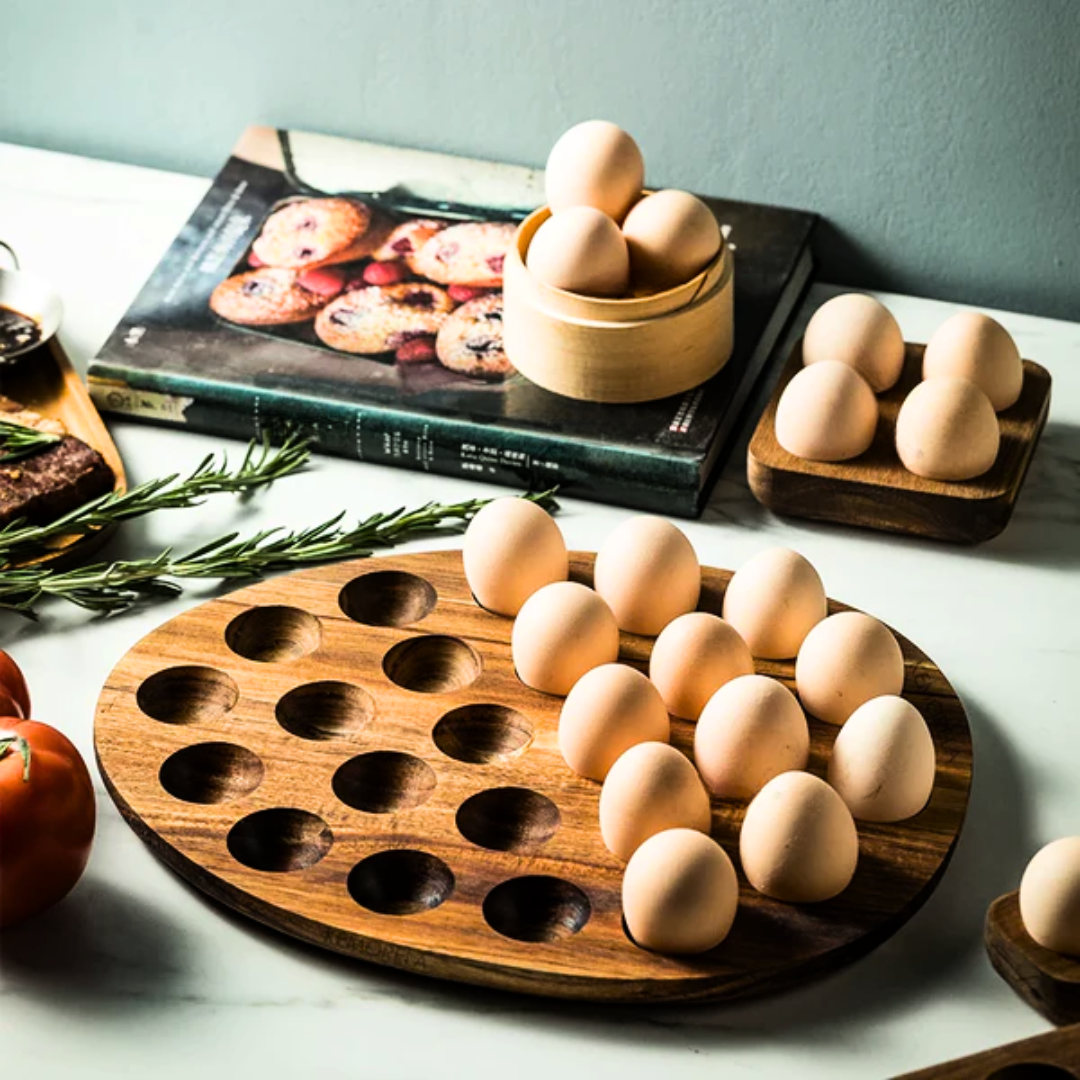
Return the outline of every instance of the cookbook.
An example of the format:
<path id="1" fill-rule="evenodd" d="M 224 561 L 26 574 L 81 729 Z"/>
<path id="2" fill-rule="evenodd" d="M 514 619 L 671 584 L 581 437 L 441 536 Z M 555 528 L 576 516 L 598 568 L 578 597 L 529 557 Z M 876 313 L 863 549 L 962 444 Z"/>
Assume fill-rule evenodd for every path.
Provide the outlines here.
<path id="1" fill-rule="evenodd" d="M 303 429 L 322 452 L 447 475 L 468 476 L 521 489 L 559 488 L 564 494 L 684 517 L 699 514 L 712 479 L 745 420 L 744 408 L 811 276 L 814 214 L 768 206 L 707 197 L 734 254 L 735 343 L 731 359 L 714 378 L 685 394 L 644 404 L 614 405 L 578 401 L 549 393 L 519 375 L 501 349 L 501 260 L 519 222 L 544 201 L 542 170 L 300 132 L 250 127 L 96 358 L 89 365 L 90 390 L 100 410 L 224 437 L 278 437 L 285 429 Z"/>

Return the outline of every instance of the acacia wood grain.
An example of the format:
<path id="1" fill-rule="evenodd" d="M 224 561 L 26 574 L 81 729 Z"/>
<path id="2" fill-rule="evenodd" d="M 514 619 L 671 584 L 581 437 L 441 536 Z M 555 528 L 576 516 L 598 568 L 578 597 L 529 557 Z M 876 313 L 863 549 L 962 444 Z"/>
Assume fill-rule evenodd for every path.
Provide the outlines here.
<path id="1" fill-rule="evenodd" d="M 896 931 L 928 897 L 947 865 L 965 817 L 972 771 L 972 742 L 963 707 L 939 668 L 904 638 L 905 694 L 925 715 L 938 751 L 932 799 L 918 816 L 898 825 L 860 824 L 860 863 L 852 885 L 834 901 L 797 907 L 762 898 L 741 880 L 740 908 L 729 938 L 700 957 L 665 957 L 639 949 L 623 933 L 620 894 L 623 865 L 600 841 L 597 785 L 567 768 L 556 745 L 560 699 L 530 690 L 515 677 L 510 650 L 511 620 L 478 608 L 464 580 L 460 551 L 358 560 L 266 581 L 202 605 L 164 624 L 132 648 L 105 682 L 96 713 L 95 744 L 102 775 L 123 816 L 159 857 L 210 896 L 274 928 L 345 954 L 443 978 L 560 997 L 618 1001 L 740 997 L 799 984 L 861 955 Z M 714 802 L 713 834 L 737 863 L 737 838 L 746 804 L 726 800 Z M 811 771 L 823 774 L 836 728 L 811 720 Z M 703 609 L 718 610 L 730 572 L 704 568 Z M 620 658 L 644 669 L 653 640 L 624 633 Z M 593 555 L 572 554 L 572 578 L 591 584 Z M 757 664 L 793 689 L 793 661 Z M 694 725 L 672 722 L 674 745 L 690 754 Z M 379 625 L 356 623 L 344 610 L 365 614 Z"/>
<path id="2" fill-rule="evenodd" d="M 45 417 L 61 421 L 70 433 L 100 453 L 112 471 L 114 478 L 114 491 L 121 492 L 128 490 L 123 462 L 105 424 L 89 396 L 88 390 L 55 336 L 13 364 L 0 369 L 0 393 Z M 19 565 L 71 563 L 88 557 L 102 546 L 116 528 L 108 527 L 88 536 L 58 538 L 49 552 Z"/>
<path id="3" fill-rule="evenodd" d="M 872 446 L 854 460 L 833 463 L 813 462 L 792 455 L 777 442 L 774 423 L 781 394 L 802 367 L 801 339 L 795 345 L 749 444 L 747 465 L 749 486 L 759 502 L 779 514 L 963 543 L 981 543 L 1000 533 L 1008 525 L 1049 411 L 1051 380 L 1047 370 L 1025 359 L 1022 395 L 1016 404 L 998 415 L 1002 441 L 995 464 L 981 477 L 965 482 L 934 481 L 918 476 L 903 468 L 895 448 L 895 421 L 903 400 L 920 379 L 925 345 L 908 343 L 902 376 L 894 387 L 879 395 L 880 418 Z"/>
<path id="4" fill-rule="evenodd" d="M 1032 939 L 1025 928 L 1020 914 L 1018 892 L 1014 891 L 999 898 L 988 909 L 984 930 L 984 940 L 989 957 L 995 969 L 1026 1002 L 1055 1024 L 1062 1025 L 1080 1021 L 1080 959 L 1064 956 L 1045 948 Z"/>

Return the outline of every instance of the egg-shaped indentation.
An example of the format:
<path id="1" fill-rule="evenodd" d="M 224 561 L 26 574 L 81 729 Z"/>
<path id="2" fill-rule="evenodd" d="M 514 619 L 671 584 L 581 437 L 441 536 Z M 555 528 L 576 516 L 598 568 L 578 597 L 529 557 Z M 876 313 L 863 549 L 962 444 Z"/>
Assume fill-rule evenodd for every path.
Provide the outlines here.
<path id="1" fill-rule="evenodd" d="M 360 906 L 378 914 L 400 916 L 412 915 L 437 908 L 449 898 L 455 886 L 455 876 L 445 862 L 428 852 L 410 849 L 391 849 L 368 856 L 356 865 L 349 874 L 346 884 L 350 895 Z"/>
<path id="2" fill-rule="evenodd" d="M 265 772 L 263 763 L 259 756 L 247 748 L 227 742 L 208 742 L 189 746 L 177 751 L 165 760 L 159 772 L 159 780 L 163 788 L 171 795 L 183 801 L 200 804 L 217 804 L 242 797 L 254 791 L 262 781 Z"/>
<path id="3" fill-rule="evenodd" d="M 1077 1073 L 1056 1065 L 1038 1062 L 1016 1062 L 990 1073 L 985 1080 L 1077 1080 Z"/>
<path id="4" fill-rule="evenodd" d="M 557 877 L 545 875 L 530 875 L 510 879 L 495 886 L 487 895 L 483 903 L 484 918 L 491 928 L 507 938 L 528 943 L 549 943 L 570 937 L 582 930 L 590 918 L 591 906 L 587 895 L 576 885 Z"/>
<path id="5" fill-rule="evenodd" d="M 235 617 L 225 629 L 225 642 L 233 652 L 249 660 L 266 663 L 294 661 L 315 651 L 321 643 L 321 625 L 314 615 L 301 609 L 284 605 L 272 605 L 252 608 Z"/>
<path id="6" fill-rule="evenodd" d="M 434 610 L 437 602 L 436 590 L 427 580 L 414 574 L 401 571 L 387 570 L 364 574 L 345 584 L 339 595 L 339 605 L 344 614 L 353 621 L 366 625 L 400 627 L 412 625 L 423 620 Z"/>
<path id="7" fill-rule="evenodd" d="M 332 780 L 332 788 L 336 797 L 351 808 L 369 813 L 390 813 L 411 809 L 427 801 L 436 788 L 437 780 L 434 770 L 423 760 L 410 754 L 398 751 L 380 750 L 362 754 L 348 760 L 337 769 Z"/>
<path id="8" fill-rule="evenodd" d="M 360 732 L 370 724 L 375 714 L 375 701 L 367 691 L 358 686 L 341 681 L 325 680 L 299 686 L 288 692 L 278 701 L 275 712 L 278 723 L 287 731 L 301 738 L 312 740 L 327 740 L 352 736 Z"/>
<path id="9" fill-rule="evenodd" d="M 474 649 L 463 640 L 445 635 L 432 635 L 412 638 L 399 642 L 388 651 L 383 660 L 383 670 L 390 680 L 406 690 L 431 694 L 454 692 L 465 688 L 479 677 L 481 670 L 481 661 Z"/>
<path id="10" fill-rule="evenodd" d="M 239 700 L 239 691 L 235 682 L 228 674 L 212 667 L 196 665 L 182 665 L 162 670 L 149 677 L 139 687 L 136 694 L 136 702 L 143 713 L 160 722 L 180 725 L 197 723 L 218 719 L 233 709 Z"/>
<path id="11" fill-rule="evenodd" d="M 333 843 L 333 833 L 325 821 L 314 813 L 294 808 L 277 807 L 257 811 L 244 817 L 231 828 L 227 837 L 227 847 L 233 858 L 250 869 L 268 872 L 286 872 L 306 869 L 318 862 L 328 853 Z"/>
<path id="12" fill-rule="evenodd" d="M 524 787 L 502 787 L 479 792 L 466 800 L 460 807 L 456 816 L 457 827 L 465 838 L 478 846 L 497 851 L 524 851 L 536 849 L 548 841 L 557 831 L 561 819 L 558 807 L 546 796 Z"/>
<path id="13" fill-rule="evenodd" d="M 437 748 L 445 755 L 455 760 L 471 764 L 484 764 L 513 758 L 524 752 L 533 740 L 533 727 L 525 716 L 506 706 L 488 703 L 476 703 L 453 709 L 439 720 L 432 731 L 432 738 Z"/>

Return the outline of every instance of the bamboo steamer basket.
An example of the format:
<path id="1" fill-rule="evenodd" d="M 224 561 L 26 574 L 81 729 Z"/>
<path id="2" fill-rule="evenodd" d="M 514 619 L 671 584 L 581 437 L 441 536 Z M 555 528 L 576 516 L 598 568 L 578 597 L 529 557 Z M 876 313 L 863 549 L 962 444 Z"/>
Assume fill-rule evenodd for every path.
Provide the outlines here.
<path id="1" fill-rule="evenodd" d="M 694 388 L 720 371 L 730 358 L 733 344 L 733 259 L 724 242 L 716 258 L 690 281 L 660 293 L 616 299 L 593 298 L 557 289 L 538 281 L 526 268 L 525 257 L 533 235 L 551 213 L 543 206 L 521 223 L 504 265 L 504 346 L 511 363 L 526 378 L 549 391 L 572 398 L 605 403 L 636 403 L 664 398 Z"/>

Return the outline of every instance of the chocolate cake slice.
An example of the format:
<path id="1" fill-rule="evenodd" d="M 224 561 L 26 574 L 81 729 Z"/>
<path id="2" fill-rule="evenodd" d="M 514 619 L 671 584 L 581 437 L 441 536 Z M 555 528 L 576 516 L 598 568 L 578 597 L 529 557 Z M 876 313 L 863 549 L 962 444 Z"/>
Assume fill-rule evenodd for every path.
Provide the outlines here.
<path id="1" fill-rule="evenodd" d="M 7 398 L 0 397 L 0 420 L 63 436 L 60 440 L 27 457 L 8 463 L 0 462 L 0 528 L 21 517 L 34 525 L 46 525 L 88 501 L 111 490 L 115 483 L 114 474 L 100 453 L 79 439 L 67 433 L 58 421 L 42 417 Z"/>

